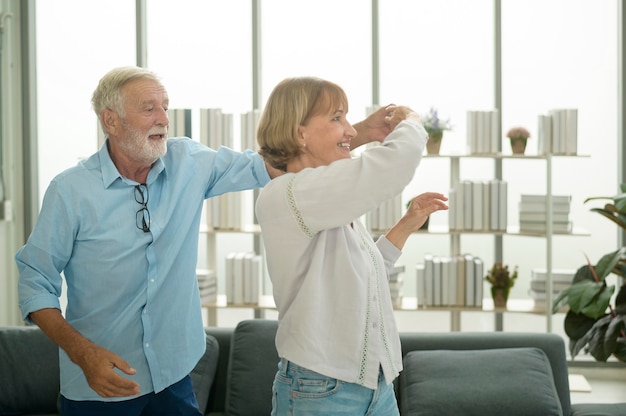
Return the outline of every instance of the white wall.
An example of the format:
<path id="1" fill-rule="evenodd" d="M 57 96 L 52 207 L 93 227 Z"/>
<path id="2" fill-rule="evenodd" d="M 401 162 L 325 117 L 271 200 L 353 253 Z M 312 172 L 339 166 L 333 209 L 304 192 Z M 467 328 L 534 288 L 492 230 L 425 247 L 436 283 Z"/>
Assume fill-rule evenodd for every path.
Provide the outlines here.
<path id="1" fill-rule="evenodd" d="M 616 228 L 581 202 L 589 196 L 617 193 L 617 5 L 617 1 L 571 0 L 512 0 L 503 2 L 503 130 L 517 123 L 527 126 L 532 133 L 530 153 L 536 144 L 536 117 L 550 109 L 564 106 L 579 108 L 579 152 L 590 157 L 554 160 L 554 192 L 572 194 L 572 215 L 575 225 L 591 231 L 590 237 L 555 237 L 554 268 L 577 268 L 584 263 L 584 253 L 594 261 L 617 246 Z M 442 153 L 465 150 L 465 111 L 493 107 L 493 0 L 445 0 L 440 1 L 386 0 L 380 3 L 381 27 L 381 101 L 406 104 L 423 113 L 432 105 L 451 118 L 456 127 L 444 137 Z M 90 96 L 100 76 L 114 66 L 134 63 L 134 2 L 112 0 L 101 5 L 80 0 L 58 0 L 54 2 L 38 2 L 38 50 L 40 185 L 42 194 L 53 175 L 96 150 L 96 120 L 89 106 Z M 148 66 L 164 76 L 173 108 L 197 108 L 220 107 L 236 114 L 251 110 L 251 59 L 250 2 L 176 1 L 148 2 Z M 298 4 L 298 10 L 290 0 L 263 2 L 263 97 L 282 77 L 301 74 L 321 75 L 345 87 L 350 100 L 350 119 L 358 122 L 371 102 L 370 2 L 322 0 Z M 504 262 L 520 266 L 520 279 L 511 296 L 526 298 L 530 268 L 545 266 L 545 243 L 543 239 L 509 236 L 504 238 Z M 523 161 L 504 164 L 504 176 L 510 183 L 510 224 L 516 223 L 515 205 L 521 193 L 544 193 L 546 186 L 545 161 Z M 425 159 L 404 198 L 428 189 L 448 193 L 449 181 L 447 160 Z M 425 251 L 447 253 L 449 239 L 443 235 L 412 238 L 399 262 L 410 271 Z M 472 180 L 492 176 L 492 162 L 464 162 L 462 174 Z M 463 247 L 477 247 L 487 262 L 493 250 L 493 238 L 486 236 L 463 236 Z M 407 275 L 406 296 L 414 293 L 413 275 Z M 443 212 L 432 219 L 434 225 L 447 223 Z M 508 143 L 503 140 L 503 151 L 509 151 Z"/>

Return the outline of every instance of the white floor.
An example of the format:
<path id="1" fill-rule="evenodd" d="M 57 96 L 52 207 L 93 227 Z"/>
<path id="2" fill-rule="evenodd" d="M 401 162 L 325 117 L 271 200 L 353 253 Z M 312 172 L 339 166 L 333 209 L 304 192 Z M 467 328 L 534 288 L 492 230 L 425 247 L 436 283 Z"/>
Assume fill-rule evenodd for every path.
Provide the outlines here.
<path id="1" fill-rule="evenodd" d="M 571 367 L 570 374 L 580 374 L 584 376 L 591 388 L 591 392 L 571 392 L 571 403 L 622 403 L 626 402 L 626 395 L 625 391 L 626 385 L 626 369 L 622 368 L 602 369 L 591 368 Z"/>

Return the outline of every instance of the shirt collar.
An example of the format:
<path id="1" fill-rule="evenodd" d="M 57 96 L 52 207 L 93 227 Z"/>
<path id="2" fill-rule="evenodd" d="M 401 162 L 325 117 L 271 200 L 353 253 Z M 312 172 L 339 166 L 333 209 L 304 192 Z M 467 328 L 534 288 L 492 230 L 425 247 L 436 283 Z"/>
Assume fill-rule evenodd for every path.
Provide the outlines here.
<path id="1" fill-rule="evenodd" d="M 98 152 L 101 166 L 103 183 L 104 187 L 107 188 L 119 178 L 125 181 L 127 180 L 121 175 L 111 159 L 108 149 L 108 137 Z M 161 157 L 152 165 L 147 180 L 148 185 L 157 178 L 161 172 L 165 172 L 165 165 Z"/>

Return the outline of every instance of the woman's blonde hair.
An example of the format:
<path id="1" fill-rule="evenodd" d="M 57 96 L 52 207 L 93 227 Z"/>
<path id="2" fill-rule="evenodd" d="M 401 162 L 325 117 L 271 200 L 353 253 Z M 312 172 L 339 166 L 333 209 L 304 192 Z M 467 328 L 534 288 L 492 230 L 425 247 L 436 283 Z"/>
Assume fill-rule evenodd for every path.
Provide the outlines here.
<path id="1" fill-rule="evenodd" d="M 315 77 L 296 77 L 284 79 L 276 86 L 270 95 L 259 121 L 257 132 L 257 141 L 260 147 L 259 154 L 272 166 L 277 169 L 286 170 L 286 165 L 303 151 L 298 139 L 298 127 L 306 124 L 310 117 L 330 111 L 334 111 L 341 106 L 347 112 L 347 97 L 342 88 L 331 82 Z"/>

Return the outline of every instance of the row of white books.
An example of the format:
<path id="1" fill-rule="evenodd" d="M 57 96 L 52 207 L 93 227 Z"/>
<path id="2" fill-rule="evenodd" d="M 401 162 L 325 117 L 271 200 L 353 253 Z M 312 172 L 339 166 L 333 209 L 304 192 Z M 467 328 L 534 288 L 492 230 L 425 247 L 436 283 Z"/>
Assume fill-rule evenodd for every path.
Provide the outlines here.
<path id="1" fill-rule="evenodd" d="M 520 196 L 519 209 L 519 227 L 521 232 L 538 232 L 542 233 L 547 231 L 548 219 L 548 209 L 547 195 L 523 194 Z M 573 224 L 569 217 L 571 202 L 571 195 L 552 195 L 551 199 L 552 213 L 552 231 L 558 233 L 567 233 L 571 232 L 573 228 Z"/>
<path id="2" fill-rule="evenodd" d="M 500 150 L 500 139 L 501 135 L 498 124 L 498 110 L 479 111 L 471 110 L 467 112 L 467 149 L 469 154 L 497 154 Z"/>
<path id="3" fill-rule="evenodd" d="M 440 256 L 427 253 L 424 257 L 424 262 L 416 264 L 417 290 L 417 307 L 432 306 L 451 306 L 482 307 L 483 293 L 484 265 L 482 258 L 467 254 L 452 256 Z"/>
<path id="4" fill-rule="evenodd" d="M 545 114 L 538 116 L 538 154 L 554 154 L 577 155 L 578 120 L 578 109 L 554 109 Z"/>
<path id="5" fill-rule="evenodd" d="M 257 304 L 259 300 L 263 271 L 262 256 L 252 252 L 230 252 L 225 259 L 225 274 L 226 296 L 228 304 Z"/>
<path id="6" fill-rule="evenodd" d="M 192 117 L 192 109 L 168 109 L 169 126 L 168 127 L 168 137 L 191 137 L 192 123 L 191 125 Z"/>
<path id="7" fill-rule="evenodd" d="M 217 286 L 217 274 L 215 270 L 203 270 L 199 269 L 196 272 L 198 283 L 200 298 L 202 304 L 213 303 L 217 301 L 217 295 L 218 291 Z"/>
<path id="8" fill-rule="evenodd" d="M 457 186 L 450 190 L 448 204 L 449 226 L 449 230 L 495 231 L 507 231 L 507 182 L 497 179 L 482 181 L 463 180 Z"/>
<path id="9" fill-rule="evenodd" d="M 545 307 L 547 298 L 546 294 L 547 284 L 547 270 L 544 268 L 531 269 L 531 278 L 529 291 L 529 295 L 533 300 L 536 307 Z M 564 290 L 571 286 L 576 270 L 570 269 L 552 269 L 551 274 L 553 300 Z"/>
<path id="10" fill-rule="evenodd" d="M 365 219 L 367 228 L 372 231 L 387 230 L 393 226 L 399 219 L 402 215 L 403 210 L 402 203 L 402 195 L 398 195 L 382 203 L 380 206 L 366 214 Z"/>

